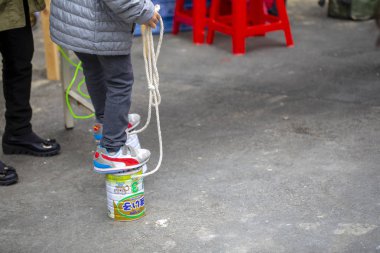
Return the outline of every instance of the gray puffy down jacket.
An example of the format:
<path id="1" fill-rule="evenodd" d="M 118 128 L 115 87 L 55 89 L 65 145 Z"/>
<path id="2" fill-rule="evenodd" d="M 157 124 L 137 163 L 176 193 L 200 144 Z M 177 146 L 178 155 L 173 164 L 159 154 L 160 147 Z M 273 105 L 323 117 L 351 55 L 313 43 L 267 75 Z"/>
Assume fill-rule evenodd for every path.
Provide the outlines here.
<path id="1" fill-rule="evenodd" d="M 129 54 L 132 43 L 134 23 L 143 24 L 152 18 L 154 11 L 154 4 L 149 0 L 52 0 L 51 4 L 50 27 L 51 37 L 54 42 L 63 47 L 78 52 L 102 55 L 122 55 Z"/>

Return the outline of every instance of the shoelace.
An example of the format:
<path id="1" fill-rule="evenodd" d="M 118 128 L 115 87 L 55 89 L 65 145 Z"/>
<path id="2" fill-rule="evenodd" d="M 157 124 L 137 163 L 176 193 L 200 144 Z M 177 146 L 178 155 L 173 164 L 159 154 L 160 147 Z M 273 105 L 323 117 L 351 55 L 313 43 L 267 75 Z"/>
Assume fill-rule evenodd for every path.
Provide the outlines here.
<path id="1" fill-rule="evenodd" d="M 135 150 L 134 148 L 130 146 L 124 145 L 121 150 L 123 155 L 126 155 L 131 154 L 133 156 L 137 155 L 136 154 Z"/>

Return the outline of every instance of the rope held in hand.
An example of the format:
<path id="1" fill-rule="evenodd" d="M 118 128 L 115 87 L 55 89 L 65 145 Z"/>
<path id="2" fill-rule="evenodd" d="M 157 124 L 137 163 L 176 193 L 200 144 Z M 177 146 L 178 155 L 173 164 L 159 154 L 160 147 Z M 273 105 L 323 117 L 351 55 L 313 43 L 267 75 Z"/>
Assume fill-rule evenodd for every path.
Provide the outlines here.
<path id="1" fill-rule="evenodd" d="M 149 100 L 148 113 L 147 120 L 144 126 L 140 129 L 132 132 L 131 134 L 135 134 L 140 133 L 146 129 L 150 123 L 152 111 L 152 108 L 154 105 L 156 114 L 157 128 L 159 144 L 159 158 L 157 166 L 152 171 L 138 175 L 133 175 L 132 178 L 136 178 L 145 177 L 153 174 L 157 172 L 161 166 L 163 155 L 163 150 L 161 128 L 160 123 L 159 106 L 161 102 L 161 97 L 159 89 L 159 75 L 157 67 L 157 63 L 162 43 L 164 30 L 164 26 L 162 18 L 160 16 L 160 31 L 159 38 L 156 49 L 155 49 L 153 36 L 151 27 L 147 26 L 142 31 L 143 51 L 147 81 L 149 92 Z M 159 7 L 160 6 L 156 5 L 156 11 L 159 11 Z"/>

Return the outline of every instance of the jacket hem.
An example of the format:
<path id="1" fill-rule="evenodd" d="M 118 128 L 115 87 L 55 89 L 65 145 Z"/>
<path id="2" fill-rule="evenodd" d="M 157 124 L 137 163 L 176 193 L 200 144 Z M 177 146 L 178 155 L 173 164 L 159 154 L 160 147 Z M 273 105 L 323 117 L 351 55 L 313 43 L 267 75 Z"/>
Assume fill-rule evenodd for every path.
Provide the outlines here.
<path id="1" fill-rule="evenodd" d="M 63 43 L 52 36 L 51 37 L 52 41 L 64 48 L 75 52 L 90 54 L 97 55 L 109 56 L 116 55 L 129 55 L 131 51 L 131 46 L 129 49 L 123 50 L 95 50 L 86 48 L 78 47 L 77 47 Z"/>

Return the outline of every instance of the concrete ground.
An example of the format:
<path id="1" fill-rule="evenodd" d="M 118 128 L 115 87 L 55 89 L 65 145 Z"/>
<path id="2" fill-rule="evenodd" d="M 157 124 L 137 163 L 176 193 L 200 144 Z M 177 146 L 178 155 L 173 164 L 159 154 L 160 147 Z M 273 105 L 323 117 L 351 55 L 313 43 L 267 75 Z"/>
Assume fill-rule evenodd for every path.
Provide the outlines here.
<path id="1" fill-rule="evenodd" d="M 65 131 L 63 121 L 61 91 L 59 83 L 45 80 L 41 30 L 36 31 L 36 47 L 33 89 L 34 129 L 42 135 L 56 138 L 62 145 L 62 154 L 52 158 L 38 158 L 23 156 L 1 156 L 2 160 L 16 167 L 20 177 L 18 185 L 0 188 L 0 252 L 222 252 L 380 252 L 380 57 L 375 45 L 378 32 L 373 22 L 352 22 L 326 18 L 326 10 L 318 7 L 315 1 L 289 1 L 289 10 L 296 47 L 289 49 L 285 47 L 282 33 L 273 33 L 264 38 L 254 38 L 247 41 L 248 53 L 243 58 L 230 55 L 230 38 L 218 34 L 213 46 L 194 46 L 191 42 L 191 33 L 183 33 L 179 36 L 166 35 L 159 65 L 162 97 L 161 113 L 164 145 L 164 162 L 159 173 L 145 180 L 147 216 L 138 221 L 128 223 L 114 222 L 107 217 L 104 177 L 91 172 L 91 156 L 95 146 L 90 137 L 91 120 L 77 122 L 75 130 Z M 136 80 L 134 92 L 133 111 L 146 116 L 147 95 L 141 50 L 141 39 L 137 38 L 133 52 Z M 155 166 L 159 149 L 154 124 L 140 136 L 142 145 L 154 152 L 149 167 Z"/>

